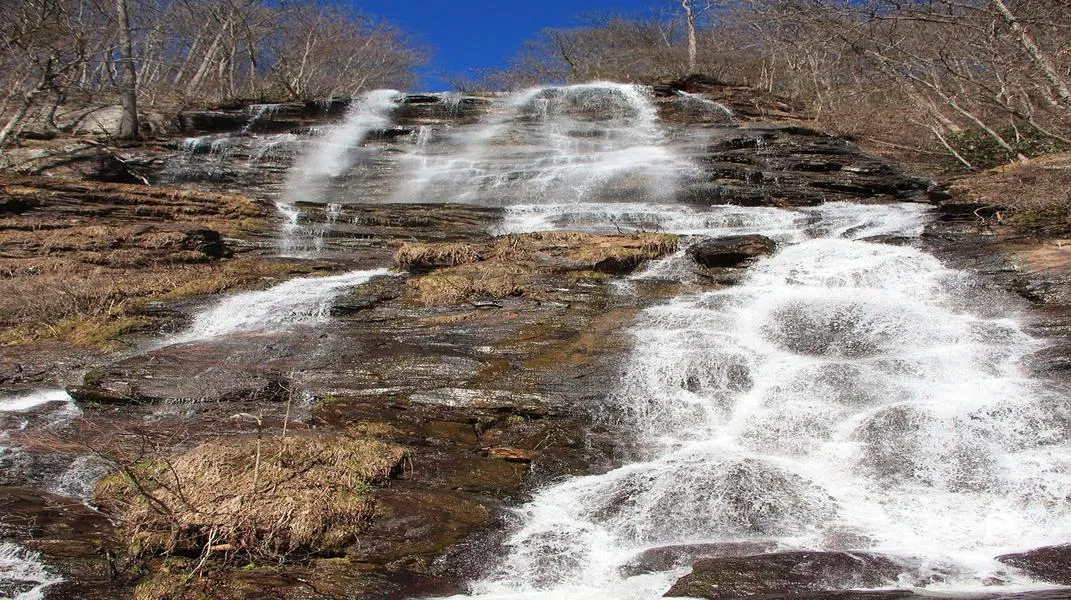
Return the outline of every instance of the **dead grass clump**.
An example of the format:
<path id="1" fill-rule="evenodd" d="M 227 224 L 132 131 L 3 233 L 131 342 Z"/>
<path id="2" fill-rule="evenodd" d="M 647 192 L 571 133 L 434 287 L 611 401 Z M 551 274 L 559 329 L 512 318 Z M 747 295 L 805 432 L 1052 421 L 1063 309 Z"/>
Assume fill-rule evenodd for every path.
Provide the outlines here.
<path id="1" fill-rule="evenodd" d="M 1005 207 L 1012 213 L 1013 220 L 1028 223 L 1036 221 L 1047 222 L 1056 219 L 1066 225 L 1071 208 L 1071 152 L 1039 158 L 1023 165 L 1012 165 L 961 178 L 953 185 L 953 191 L 965 194 L 970 201 L 986 205 Z"/>
<path id="2" fill-rule="evenodd" d="M 603 235 L 579 232 L 537 232 L 501 236 L 487 242 L 434 244 L 403 244 L 394 255 L 397 266 L 424 275 L 408 279 L 411 300 L 426 306 L 444 306 L 482 297 L 497 298 L 530 294 L 534 287 L 533 282 L 543 276 L 584 272 L 592 274 L 623 274 L 633 270 L 646 261 L 664 256 L 676 250 L 677 236 L 656 234 Z"/>
<path id="3" fill-rule="evenodd" d="M 632 270 L 644 262 L 671 254 L 677 249 L 677 236 L 653 234 L 645 234 L 633 236 L 607 237 L 594 240 L 577 248 L 571 255 L 571 259 L 585 264 L 594 270 L 604 272 L 618 272 Z"/>
<path id="4" fill-rule="evenodd" d="M 256 438 L 247 436 L 211 441 L 171 459 L 128 466 L 102 479 L 96 490 L 96 502 L 119 519 L 132 553 L 204 555 L 211 551 L 277 559 L 337 553 L 353 541 L 372 515 L 374 484 L 387 478 L 405 456 L 404 448 L 364 436 L 306 434 L 301 436 Z"/>
<path id="5" fill-rule="evenodd" d="M 425 306 L 441 306 L 452 305 L 476 298 L 498 298 L 523 295 L 528 291 L 532 278 L 532 274 L 519 265 L 495 260 L 463 265 L 447 269 L 442 269 L 424 276 L 410 280 L 409 287 L 413 300 Z"/>
<path id="6" fill-rule="evenodd" d="M 487 249 L 483 244 L 456 242 L 454 243 L 428 244 L 424 243 L 405 243 L 394 253 L 394 264 L 400 268 L 412 271 L 429 271 L 437 268 L 448 267 L 484 260 L 484 253 Z"/>

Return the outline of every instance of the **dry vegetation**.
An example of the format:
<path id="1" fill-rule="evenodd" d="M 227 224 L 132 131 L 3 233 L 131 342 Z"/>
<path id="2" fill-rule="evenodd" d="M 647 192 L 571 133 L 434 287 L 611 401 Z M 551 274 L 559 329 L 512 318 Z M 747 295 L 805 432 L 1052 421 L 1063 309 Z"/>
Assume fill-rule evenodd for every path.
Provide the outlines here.
<path id="1" fill-rule="evenodd" d="M 145 311 L 150 302 L 262 286 L 289 273 L 310 269 L 283 262 L 248 257 L 226 258 L 232 252 L 223 236 L 248 234 L 267 227 L 265 208 L 246 197 L 149 186 L 96 183 L 34 177 L 0 177 L 0 344 L 20 344 L 46 338 L 106 349 L 115 348 L 117 336 L 162 325 L 166 320 Z"/>
<path id="2" fill-rule="evenodd" d="M 389 477 L 406 455 L 403 448 L 363 435 L 292 434 L 288 436 L 243 436 L 213 440 L 172 458 L 127 465 L 101 480 L 96 489 L 96 502 L 118 519 L 131 554 L 233 555 L 280 560 L 337 554 L 358 538 L 359 532 L 372 516 L 374 486 Z"/>
<path id="3" fill-rule="evenodd" d="M 134 92 L 134 98 L 123 97 L 124 115 L 128 108 L 229 102 L 241 98 L 264 101 L 352 95 L 380 87 L 406 88 L 416 81 L 415 69 L 424 61 L 425 52 L 395 26 L 340 3 L 325 3 L 308 0 L 277 2 L 258 0 L 137 1 L 133 0 L 19 0 L 5 3 L 0 13 L 0 82 L 6 92 L 0 101 L 0 146 L 17 134 L 25 122 L 41 123 L 43 132 L 52 135 L 77 124 L 88 115 L 76 115 L 91 103 L 115 103 L 117 96 Z M 138 137 L 136 125 L 132 131 L 117 131 L 123 137 Z M 77 116 L 57 119 L 57 113 L 69 112 Z"/>
<path id="4" fill-rule="evenodd" d="M 536 280 L 541 276 L 575 273 L 611 274 L 629 272 L 648 260 L 662 257 L 676 250 L 677 236 L 660 234 L 603 235 L 575 232 L 540 232 L 505 235 L 485 243 L 404 244 L 397 251 L 394 258 L 396 266 L 423 275 L 408 279 L 408 293 L 411 300 L 426 306 L 445 306 L 482 298 L 496 298 L 537 294 Z"/>
<path id="5" fill-rule="evenodd" d="M 33 343 L 47 338 L 104 350 L 114 350 L 120 346 L 117 337 L 139 331 L 149 331 L 164 325 L 169 319 L 145 313 L 150 302 L 174 300 L 185 297 L 262 287 L 290 274 L 307 271 L 309 267 L 248 257 L 205 264 L 173 264 L 127 270 L 56 259 L 45 262 L 35 270 L 0 278 L 0 345 Z"/>
<path id="6" fill-rule="evenodd" d="M 972 202 L 1001 209 L 1001 221 L 1033 226 L 1052 227 L 1064 232 L 1071 229 L 1071 154 L 1058 154 L 1040 158 L 1025 164 L 1014 164 L 961 179 L 952 186 L 952 192 L 961 194 Z"/>
<path id="7" fill-rule="evenodd" d="M 804 107 L 822 129 L 854 137 L 872 150 L 929 171 L 981 170 L 1003 163 L 1071 148 L 1071 13 L 1065 0 L 923 0 L 904 2 L 885 0 L 677 0 L 647 14 L 594 16 L 582 27 L 546 30 L 522 49 L 509 69 L 487 73 L 473 81 L 457 83 L 465 89 L 486 86 L 514 88 L 555 80 L 578 82 L 602 79 L 646 83 L 678 80 L 692 73 L 706 73 L 718 79 L 784 97 Z"/>

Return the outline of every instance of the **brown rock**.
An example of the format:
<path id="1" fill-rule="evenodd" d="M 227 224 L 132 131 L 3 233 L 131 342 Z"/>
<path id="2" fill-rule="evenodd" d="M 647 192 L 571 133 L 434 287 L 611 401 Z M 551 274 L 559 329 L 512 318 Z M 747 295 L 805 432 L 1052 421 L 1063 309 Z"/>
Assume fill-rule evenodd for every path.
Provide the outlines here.
<path id="1" fill-rule="evenodd" d="M 713 268 L 740 267 L 744 266 L 759 257 L 771 254 L 776 250 L 776 242 L 767 237 L 759 235 L 741 235 L 724 237 L 703 239 L 688 248 L 687 253 L 694 261 L 704 267 Z"/>
<path id="2" fill-rule="evenodd" d="M 1053 546 L 1036 548 L 1025 552 L 1008 554 L 996 557 L 999 561 L 1022 570 L 1034 577 L 1050 582 L 1065 585 L 1071 585 L 1071 543 Z"/>
<path id="3" fill-rule="evenodd" d="M 752 597 L 769 597 L 815 591 L 884 586 L 894 582 L 903 570 L 903 566 L 886 556 L 866 553 L 796 551 L 765 554 L 743 557 L 706 559 L 695 563 L 692 572 L 678 580 L 666 594 L 667 597 L 685 596 L 715 600 L 725 600 Z"/>

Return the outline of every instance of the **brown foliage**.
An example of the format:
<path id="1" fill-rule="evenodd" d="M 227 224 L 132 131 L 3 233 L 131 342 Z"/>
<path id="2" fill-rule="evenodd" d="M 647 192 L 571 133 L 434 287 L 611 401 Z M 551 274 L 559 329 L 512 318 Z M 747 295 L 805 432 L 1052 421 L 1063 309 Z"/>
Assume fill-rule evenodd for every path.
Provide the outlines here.
<path id="1" fill-rule="evenodd" d="M 538 232 L 505 235 L 484 243 L 404 244 L 396 251 L 394 259 L 397 267 L 419 273 L 431 272 L 408 281 L 410 297 L 417 303 L 427 306 L 451 305 L 478 298 L 498 298 L 533 294 L 533 281 L 540 276 L 583 271 L 606 273 L 619 273 L 631 271 L 646 261 L 664 256 L 676 250 L 677 236 L 660 234 L 603 235 L 577 232 Z"/>
<path id="2" fill-rule="evenodd" d="M 245 436 L 213 440 L 172 458 L 126 466 L 101 480 L 96 489 L 96 502 L 118 518 L 132 553 L 199 554 L 215 551 L 265 557 L 285 558 L 295 553 L 318 555 L 336 553 L 354 541 L 373 513 L 372 485 L 387 478 L 405 456 L 403 448 L 360 435 L 291 434 L 288 438 Z"/>

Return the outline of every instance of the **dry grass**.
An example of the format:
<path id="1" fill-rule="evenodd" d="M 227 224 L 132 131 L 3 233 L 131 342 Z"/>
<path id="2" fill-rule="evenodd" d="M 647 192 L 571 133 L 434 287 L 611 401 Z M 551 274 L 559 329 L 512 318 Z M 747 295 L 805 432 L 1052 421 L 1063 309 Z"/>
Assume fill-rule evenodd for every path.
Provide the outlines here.
<path id="1" fill-rule="evenodd" d="M 395 252 L 394 259 L 395 264 L 404 269 L 416 271 L 455 266 L 485 260 L 484 252 L 488 250 L 480 244 L 457 242 L 453 243 L 429 244 L 423 243 L 405 243 Z"/>
<path id="2" fill-rule="evenodd" d="M 425 306 L 441 306 L 458 304 L 466 300 L 478 298 L 498 298 L 523 295 L 529 292 L 532 275 L 520 265 L 496 261 L 486 261 L 478 263 L 461 265 L 437 271 L 409 281 L 410 297 L 416 302 Z"/>
<path id="3" fill-rule="evenodd" d="M 394 258 L 397 267 L 419 273 L 427 273 L 408 281 L 410 299 L 424 306 L 445 306 L 483 297 L 497 298 L 532 294 L 534 282 L 539 276 L 577 272 L 622 273 L 631 271 L 646 261 L 664 256 L 676 250 L 677 236 L 658 234 L 603 235 L 578 232 L 538 232 L 502 236 L 483 243 L 447 243 L 443 244 L 405 243 L 396 252 Z"/>
<path id="4" fill-rule="evenodd" d="M 65 258 L 46 258 L 39 260 L 0 261 L 0 344 L 23 344 L 45 339 L 59 339 L 79 345 L 109 350 L 116 348 L 115 336 L 160 325 L 159 320 L 143 314 L 144 307 L 150 302 L 257 287 L 269 283 L 295 271 L 294 265 L 280 262 L 251 259 L 239 259 L 203 264 L 171 264 L 133 270 L 85 264 Z"/>
<path id="5" fill-rule="evenodd" d="M 1014 164 L 959 179 L 952 188 L 966 195 L 971 201 L 987 205 L 1001 206 L 1010 210 L 1014 219 L 1026 222 L 1037 219 L 1045 221 L 1057 220 L 1066 225 L 1071 214 L 1071 153 L 1064 153 L 1040 158 L 1025 164 Z"/>
<path id="6" fill-rule="evenodd" d="M 365 436 L 305 434 L 258 439 L 250 436 L 220 439 L 204 444 L 168 460 L 132 465 L 101 480 L 96 489 L 96 500 L 107 511 L 118 517 L 132 553 L 204 555 L 211 551 L 283 559 L 295 556 L 336 554 L 353 541 L 372 515 L 374 484 L 387 478 L 405 456 L 403 448 Z"/>

